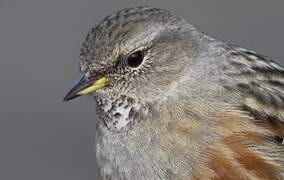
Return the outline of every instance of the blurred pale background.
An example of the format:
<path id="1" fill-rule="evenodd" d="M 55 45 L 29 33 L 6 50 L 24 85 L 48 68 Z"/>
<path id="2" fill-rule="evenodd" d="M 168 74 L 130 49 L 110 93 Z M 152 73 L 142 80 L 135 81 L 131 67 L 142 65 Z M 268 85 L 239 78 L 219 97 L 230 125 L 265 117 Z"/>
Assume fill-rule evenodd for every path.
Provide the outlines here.
<path id="1" fill-rule="evenodd" d="M 284 64 L 283 54 L 284 30 L 284 0 L 278 0 L 191 0 L 175 1 L 171 0 L 137 1 L 131 0 L 127 1 L 65 0 L 0 0 L 0 121 L 0 180 L 93 180 L 97 178 L 94 150 L 94 133 L 96 120 L 93 104 L 86 98 L 81 98 L 69 103 L 62 103 L 62 99 L 65 93 L 79 76 L 78 71 L 79 51 L 82 41 L 90 27 L 112 11 L 127 7 L 138 5 L 151 5 L 156 7 L 165 8 L 185 17 L 196 26 L 208 34 L 228 42 L 250 48 L 270 57 L 281 64 Z"/>

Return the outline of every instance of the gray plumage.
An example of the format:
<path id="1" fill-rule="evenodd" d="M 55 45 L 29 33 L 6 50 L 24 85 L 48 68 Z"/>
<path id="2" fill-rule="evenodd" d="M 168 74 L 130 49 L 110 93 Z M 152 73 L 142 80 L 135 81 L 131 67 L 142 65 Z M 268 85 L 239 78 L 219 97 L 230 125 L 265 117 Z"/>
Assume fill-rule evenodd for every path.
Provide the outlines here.
<path id="1" fill-rule="evenodd" d="M 96 91 L 92 96 L 97 104 L 97 114 L 99 118 L 96 130 L 96 154 L 102 179 L 162 179 L 166 180 L 177 179 L 262 179 L 284 179 L 283 129 L 284 89 L 284 69 L 270 60 L 252 51 L 227 44 L 223 42 L 210 37 L 197 30 L 186 20 L 165 10 L 148 7 L 135 7 L 118 11 L 108 16 L 89 32 L 80 53 L 81 61 L 80 67 L 83 74 L 93 71 L 101 73 L 112 79 L 109 85 Z M 143 56 L 143 61 L 136 67 L 129 67 L 128 57 L 139 50 Z M 247 159 L 260 165 L 254 168 Z M 268 176 L 267 170 L 272 171 Z M 241 140 L 237 139 L 247 137 Z"/>

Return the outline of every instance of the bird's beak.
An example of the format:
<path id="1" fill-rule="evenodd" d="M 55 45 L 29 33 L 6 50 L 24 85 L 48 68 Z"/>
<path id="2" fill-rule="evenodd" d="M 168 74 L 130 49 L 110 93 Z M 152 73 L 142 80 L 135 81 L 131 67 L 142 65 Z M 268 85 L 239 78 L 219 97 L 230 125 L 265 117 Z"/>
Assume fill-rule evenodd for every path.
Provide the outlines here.
<path id="1" fill-rule="evenodd" d="M 73 87 L 66 95 L 63 100 L 65 102 L 73 99 L 82 95 L 86 95 L 95 92 L 95 91 L 104 87 L 110 82 L 110 78 L 105 77 L 95 78 L 88 78 L 87 74 L 86 76 L 85 74 Z"/>

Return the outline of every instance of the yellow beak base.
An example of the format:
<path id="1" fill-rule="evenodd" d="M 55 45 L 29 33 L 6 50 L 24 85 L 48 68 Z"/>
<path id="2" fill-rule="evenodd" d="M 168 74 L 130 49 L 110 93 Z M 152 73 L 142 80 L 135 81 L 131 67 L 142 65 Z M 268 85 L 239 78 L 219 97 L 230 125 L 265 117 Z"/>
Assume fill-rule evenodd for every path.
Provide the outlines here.
<path id="1" fill-rule="evenodd" d="M 96 82 L 90 86 L 85 88 L 85 89 L 80 90 L 77 94 L 78 95 L 84 95 L 89 94 L 96 91 L 97 90 L 102 88 L 108 84 L 110 80 L 109 78 L 103 77 L 99 79 Z"/>
<path id="2" fill-rule="evenodd" d="M 82 95 L 86 95 L 94 92 L 106 86 L 110 82 L 110 78 L 106 77 L 102 77 L 94 81 L 95 80 L 90 80 L 84 76 L 75 84 L 75 85 L 67 94 L 64 98 L 63 101 L 68 101 L 75 98 L 80 96 Z"/>

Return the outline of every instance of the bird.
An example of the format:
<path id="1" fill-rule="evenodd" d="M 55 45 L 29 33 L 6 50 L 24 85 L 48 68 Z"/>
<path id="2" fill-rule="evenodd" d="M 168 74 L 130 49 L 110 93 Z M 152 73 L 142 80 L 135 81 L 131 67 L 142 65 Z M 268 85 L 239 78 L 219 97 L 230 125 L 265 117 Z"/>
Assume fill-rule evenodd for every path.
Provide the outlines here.
<path id="1" fill-rule="evenodd" d="M 208 179 L 221 180 L 264 179 L 277 180 L 284 179 L 284 68 L 265 56 L 248 49 L 227 43 L 204 33 L 191 24 L 189 20 L 167 10 L 148 6 L 138 6 L 115 11 L 103 19 L 89 31 L 80 51 L 80 72 L 82 76 L 65 97 L 64 102 L 87 94 L 96 105 L 97 124 L 95 128 L 96 152 L 96 158 L 101 180 L 169 180 Z"/>

